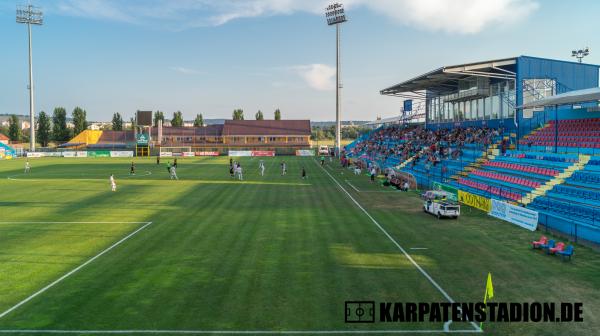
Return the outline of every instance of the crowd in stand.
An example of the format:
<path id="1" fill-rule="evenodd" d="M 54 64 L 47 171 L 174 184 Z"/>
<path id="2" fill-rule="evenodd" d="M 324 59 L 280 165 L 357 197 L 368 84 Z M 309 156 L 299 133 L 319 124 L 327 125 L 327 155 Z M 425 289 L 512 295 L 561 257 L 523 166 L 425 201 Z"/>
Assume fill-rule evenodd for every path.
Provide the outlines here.
<path id="1" fill-rule="evenodd" d="M 477 143 L 486 146 L 490 145 L 494 138 L 502 134 L 503 129 L 481 128 L 463 128 L 432 130 L 427 130 L 420 126 L 391 126 L 375 131 L 365 140 L 357 144 L 351 151 L 353 156 L 366 155 L 371 161 L 381 157 L 384 161 L 389 157 L 395 157 L 402 161 L 416 155 L 414 164 L 423 158 L 435 166 L 443 158 L 451 158 L 456 159 L 460 157 L 465 144 Z"/>

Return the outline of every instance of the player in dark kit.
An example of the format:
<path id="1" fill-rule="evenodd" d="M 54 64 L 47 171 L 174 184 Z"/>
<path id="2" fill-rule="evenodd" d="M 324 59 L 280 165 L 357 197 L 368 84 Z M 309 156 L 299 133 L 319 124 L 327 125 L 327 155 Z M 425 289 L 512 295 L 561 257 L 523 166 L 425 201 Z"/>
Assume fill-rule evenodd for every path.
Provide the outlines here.
<path id="1" fill-rule="evenodd" d="M 135 175 L 135 166 L 134 162 L 131 162 L 130 171 L 130 175 Z"/>

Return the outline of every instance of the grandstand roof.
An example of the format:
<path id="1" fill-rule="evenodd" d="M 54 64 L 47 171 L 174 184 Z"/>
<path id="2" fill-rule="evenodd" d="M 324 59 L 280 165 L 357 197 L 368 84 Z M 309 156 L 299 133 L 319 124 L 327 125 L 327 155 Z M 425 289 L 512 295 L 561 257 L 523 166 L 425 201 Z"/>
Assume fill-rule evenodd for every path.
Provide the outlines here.
<path id="1" fill-rule="evenodd" d="M 311 128 L 309 120 L 226 120 L 224 125 L 223 134 L 225 136 L 249 136 L 253 135 L 257 136 L 286 135 L 290 136 L 297 135 L 304 136 L 311 135 Z"/>
<path id="2" fill-rule="evenodd" d="M 509 70 L 502 68 L 515 65 L 517 61 L 516 57 L 500 59 L 441 67 L 416 77 L 380 91 L 381 95 L 387 95 L 411 98 L 419 97 L 424 98 L 424 93 L 420 92 L 425 90 L 435 92 L 439 94 L 447 93 L 456 91 L 458 80 L 474 76 L 480 76 L 505 79 L 515 79 L 515 73 Z M 413 95 L 405 95 L 409 93 Z"/>
<path id="3" fill-rule="evenodd" d="M 530 108 L 551 106 L 560 105 L 565 105 L 576 104 L 585 102 L 600 101 L 600 86 L 595 88 L 585 89 L 572 91 L 552 96 L 532 102 L 520 106 L 520 108 Z"/>

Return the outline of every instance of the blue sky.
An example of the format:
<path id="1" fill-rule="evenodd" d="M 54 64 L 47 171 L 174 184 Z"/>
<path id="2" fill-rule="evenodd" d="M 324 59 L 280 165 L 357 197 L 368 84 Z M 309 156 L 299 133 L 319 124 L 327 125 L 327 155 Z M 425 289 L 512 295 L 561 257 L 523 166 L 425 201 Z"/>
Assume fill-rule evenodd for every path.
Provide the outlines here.
<path id="1" fill-rule="evenodd" d="M 281 108 L 284 118 L 309 118 L 313 120 L 331 120 L 335 119 L 334 70 L 335 62 L 334 29 L 326 25 L 322 10 L 329 1 L 312 0 L 35 0 L 45 10 L 45 24 L 34 28 L 34 73 L 36 84 L 36 111 L 51 112 L 55 106 L 65 106 L 70 112 L 76 105 L 86 108 L 89 120 L 109 120 L 115 111 L 128 118 L 138 109 L 161 110 L 169 115 L 180 109 L 187 120 L 202 112 L 205 118 L 229 118 L 233 109 L 243 108 L 248 119 L 259 109 L 270 119 L 275 108 Z M 592 52 L 585 62 L 600 64 L 600 42 L 597 15 L 600 11 L 600 1 L 522 0 L 346 0 L 349 22 L 342 26 L 343 119 L 365 120 L 396 115 L 401 105 L 399 99 L 379 95 L 379 90 L 440 66 L 480 60 L 522 55 L 528 55 L 569 60 L 571 49 L 589 46 Z M 0 113 L 28 114 L 26 26 L 15 24 L 15 6 L 27 1 L 0 0 Z"/>

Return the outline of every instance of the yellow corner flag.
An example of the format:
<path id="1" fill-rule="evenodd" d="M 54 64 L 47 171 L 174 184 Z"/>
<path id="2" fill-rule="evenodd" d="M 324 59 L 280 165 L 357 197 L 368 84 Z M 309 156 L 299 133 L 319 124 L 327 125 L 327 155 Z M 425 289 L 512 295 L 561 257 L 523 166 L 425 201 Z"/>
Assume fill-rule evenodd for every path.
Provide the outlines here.
<path id="1" fill-rule="evenodd" d="M 486 281 L 486 286 L 483 303 L 487 303 L 487 298 L 492 299 L 494 295 L 494 291 L 492 281 L 492 277 L 491 272 L 488 272 L 487 283 Z M 480 325 L 480 329 L 483 330 L 482 325 L 483 327 L 483 322 L 481 322 Z"/>
<path id="2" fill-rule="evenodd" d="M 486 286 L 486 293 L 484 299 L 484 303 L 486 302 L 487 298 L 492 299 L 494 295 L 494 291 L 492 281 L 492 277 L 491 273 L 488 273 L 487 281 Z"/>

